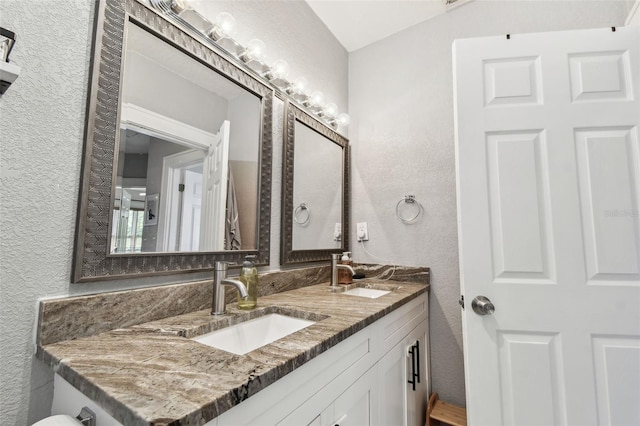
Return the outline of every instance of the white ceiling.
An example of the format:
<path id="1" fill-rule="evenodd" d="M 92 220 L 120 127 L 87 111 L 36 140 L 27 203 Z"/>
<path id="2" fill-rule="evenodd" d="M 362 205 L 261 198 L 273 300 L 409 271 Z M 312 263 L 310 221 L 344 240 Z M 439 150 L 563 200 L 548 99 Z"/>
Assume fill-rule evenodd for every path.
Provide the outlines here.
<path id="1" fill-rule="evenodd" d="M 444 0 L 305 0 L 349 53 L 416 24 L 443 13 L 447 10 L 471 0 L 460 0 L 447 7 Z"/>

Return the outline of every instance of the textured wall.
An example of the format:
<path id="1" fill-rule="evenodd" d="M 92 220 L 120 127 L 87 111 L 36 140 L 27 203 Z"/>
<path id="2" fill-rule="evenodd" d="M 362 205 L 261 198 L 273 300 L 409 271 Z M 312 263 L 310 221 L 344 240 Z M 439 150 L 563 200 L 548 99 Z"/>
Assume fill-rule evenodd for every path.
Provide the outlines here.
<path id="1" fill-rule="evenodd" d="M 267 48 L 265 61 L 269 64 L 278 59 L 285 59 L 290 65 L 289 79 L 292 80 L 299 76 L 304 76 L 309 80 L 309 89 L 324 91 L 326 101 L 336 103 L 341 112 L 346 111 L 348 87 L 347 72 L 347 53 L 326 27 L 306 4 L 300 0 L 288 1 L 276 1 L 254 0 L 248 1 L 226 0 L 194 0 L 190 2 L 206 16 L 213 20 L 220 11 L 230 12 L 238 21 L 238 33 L 236 37 L 243 45 L 253 38 L 259 38 L 266 43 Z"/>
<path id="2" fill-rule="evenodd" d="M 12 55 L 13 62 L 22 67 L 22 74 L 0 100 L 1 157 L 0 161 L 2 185 L 0 212 L 0 256 L 1 268 L 0 335 L 2 363 L 0 367 L 0 424 L 27 424 L 27 412 L 31 404 L 34 416 L 46 415 L 50 408 L 50 376 L 39 363 L 33 363 L 33 327 L 36 317 L 36 299 L 44 295 L 65 293 L 69 283 L 82 143 L 84 113 L 87 88 L 91 3 L 46 1 L 42 2 L 2 0 L 0 4 L 0 25 L 16 32 L 18 41 Z"/>
<path id="3" fill-rule="evenodd" d="M 70 284 L 71 264 L 85 117 L 93 11 L 91 0 L 0 0 L 0 25 L 16 32 L 18 39 L 11 61 L 22 67 L 22 74 L 0 101 L 0 167 L 2 186 L 0 197 L 0 391 L 0 424 L 17 426 L 31 423 L 50 413 L 52 393 L 52 372 L 34 360 L 34 328 L 38 298 L 139 287 L 182 281 L 180 276 L 159 277 L 88 284 Z M 344 111 L 347 105 L 347 54 L 305 3 L 298 1 L 284 2 L 243 1 L 239 2 L 207 2 L 212 9 L 231 11 L 239 22 L 239 38 L 244 42 L 256 36 L 264 40 L 268 47 L 277 46 L 270 58 L 285 57 L 296 73 L 304 74 L 313 86 L 322 90 Z M 282 124 L 282 102 L 275 101 L 274 140 L 271 269 L 279 269 L 279 225 Z M 188 275 L 190 280 L 206 278 L 210 273 Z"/>
<path id="4" fill-rule="evenodd" d="M 622 25 L 630 7 L 629 2 L 599 1 L 510 2 L 502 1 L 476 1 L 352 53 L 349 59 L 349 111 L 353 119 L 349 129 L 352 146 L 353 222 L 368 221 L 371 240 L 365 245 L 371 254 L 387 261 L 405 265 L 428 266 L 432 267 L 431 296 L 431 362 L 434 390 L 438 391 L 442 399 L 461 404 L 465 402 L 464 375 L 460 308 L 457 303 L 459 293 L 452 80 L 451 45 L 454 39 L 491 35 Z M 395 217 L 395 204 L 406 194 L 414 194 L 425 208 L 425 214 L 415 224 L 405 225 Z M 353 249 L 355 261 L 366 262 L 374 260 L 357 244 Z"/>

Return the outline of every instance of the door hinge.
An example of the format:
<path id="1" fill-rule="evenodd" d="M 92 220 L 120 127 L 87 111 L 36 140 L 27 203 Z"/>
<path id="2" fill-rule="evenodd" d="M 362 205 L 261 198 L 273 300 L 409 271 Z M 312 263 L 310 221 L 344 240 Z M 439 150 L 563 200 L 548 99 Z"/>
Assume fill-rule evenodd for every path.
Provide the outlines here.
<path id="1" fill-rule="evenodd" d="M 184 192 L 185 188 L 185 185 L 183 184 L 179 184 L 178 189 L 179 192 Z"/>
<path id="2" fill-rule="evenodd" d="M 463 311 L 465 308 L 464 299 L 464 295 L 461 295 L 459 300 L 458 302 L 462 309 Z"/>

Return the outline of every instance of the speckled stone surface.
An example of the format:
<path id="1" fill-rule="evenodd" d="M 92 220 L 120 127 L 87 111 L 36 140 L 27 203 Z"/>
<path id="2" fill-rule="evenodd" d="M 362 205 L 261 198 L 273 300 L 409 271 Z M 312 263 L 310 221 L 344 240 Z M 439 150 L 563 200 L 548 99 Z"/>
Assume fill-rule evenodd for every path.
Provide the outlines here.
<path id="1" fill-rule="evenodd" d="M 205 309 L 211 306 L 212 294 L 212 281 L 199 281 L 179 284 L 89 295 L 42 301 L 40 306 L 37 342 L 42 345 L 94 335 L 103 332 Z M 330 279 L 329 266 L 319 266 L 260 274 L 259 297 L 325 282 Z M 429 268 L 395 267 L 377 265 L 361 264 L 355 266 L 357 272 L 362 272 L 369 277 L 376 277 L 411 282 L 429 283 Z M 236 300 L 236 290 L 229 290 L 227 294 L 227 302 Z"/>
<path id="2" fill-rule="evenodd" d="M 256 311 L 238 311 L 234 304 L 228 305 L 228 313 L 221 317 L 211 317 L 207 309 L 104 332 L 91 336 L 38 346 L 37 357 L 125 425 L 199 425 L 216 417 L 373 322 L 427 291 L 429 285 L 372 278 L 358 281 L 357 285 L 393 290 L 389 294 L 373 299 L 350 296 L 331 290 L 327 283 L 305 287 L 261 297 Z M 317 322 L 309 327 L 243 355 L 235 355 L 188 339 L 231 324 L 272 312 L 311 319 Z"/>
<path id="3" fill-rule="evenodd" d="M 211 304 L 212 290 L 211 280 L 123 291 L 102 293 L 91 295 L 48 300 L 40 302 L 40 309 L 38 335 L 38 343 L 45 344 L 85 337 L 111 330 L 150 321 L 161 318 L 200 310 Z"/>
<path id="4" fill-rule="evenodd" d="M 426 284 L 430 284 L 430 268 L 420 267 L 396 266 L 369 264 L 356 264 L 355 267 L 357 273 L 364 273 L 366 277 L 405 282 L 410 282 Z"/>
<path id="5" fill-rule="evenodd" d="M 44 344 L 90 336 L 102 332 L 204 309 L 212 305 L 212 280 L 146 288 L 42 301 L 40 307 L 38 334 L 38 343 Z M 329 266 L 324 266 L 260 274 L 259 297 L 301 287 L 305 285 L 313 285 L 329 280 Z M 231 303 L 236 297 L 235 290 L 227 292 L 227 300 Z"/>

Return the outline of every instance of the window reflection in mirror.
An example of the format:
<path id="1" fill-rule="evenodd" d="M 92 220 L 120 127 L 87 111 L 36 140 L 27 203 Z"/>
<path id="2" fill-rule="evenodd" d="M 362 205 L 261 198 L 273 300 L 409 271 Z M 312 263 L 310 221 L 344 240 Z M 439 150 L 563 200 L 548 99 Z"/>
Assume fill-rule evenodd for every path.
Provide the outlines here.
<path id="1" fill-rule="evenodd" d="M 295 127 L 293 196 L 293 205 L 294 211 L 292 229 L 293 238 L 292 245 L 293 250 L 339 249 L 342 245 L 341 239 L 336 234 L 336 226 L 341 228 L 342 207 L 343 195 L 342 189 L 343 163 L 343 148 L 321 134 L 296 120 Z"/>
<path id="2" fill-rule="evenodd" d="M 135 25 L 129 25 L 126 39 L 120 111 L 120 138 L 116 167 L 115 194 L 112 214 L 110 252 L 114 254 L 157 252 L 191 252 L 256 249 L 256 234 L 257 230 L 261 109 L 260 99 L 154 35 Z"/>

